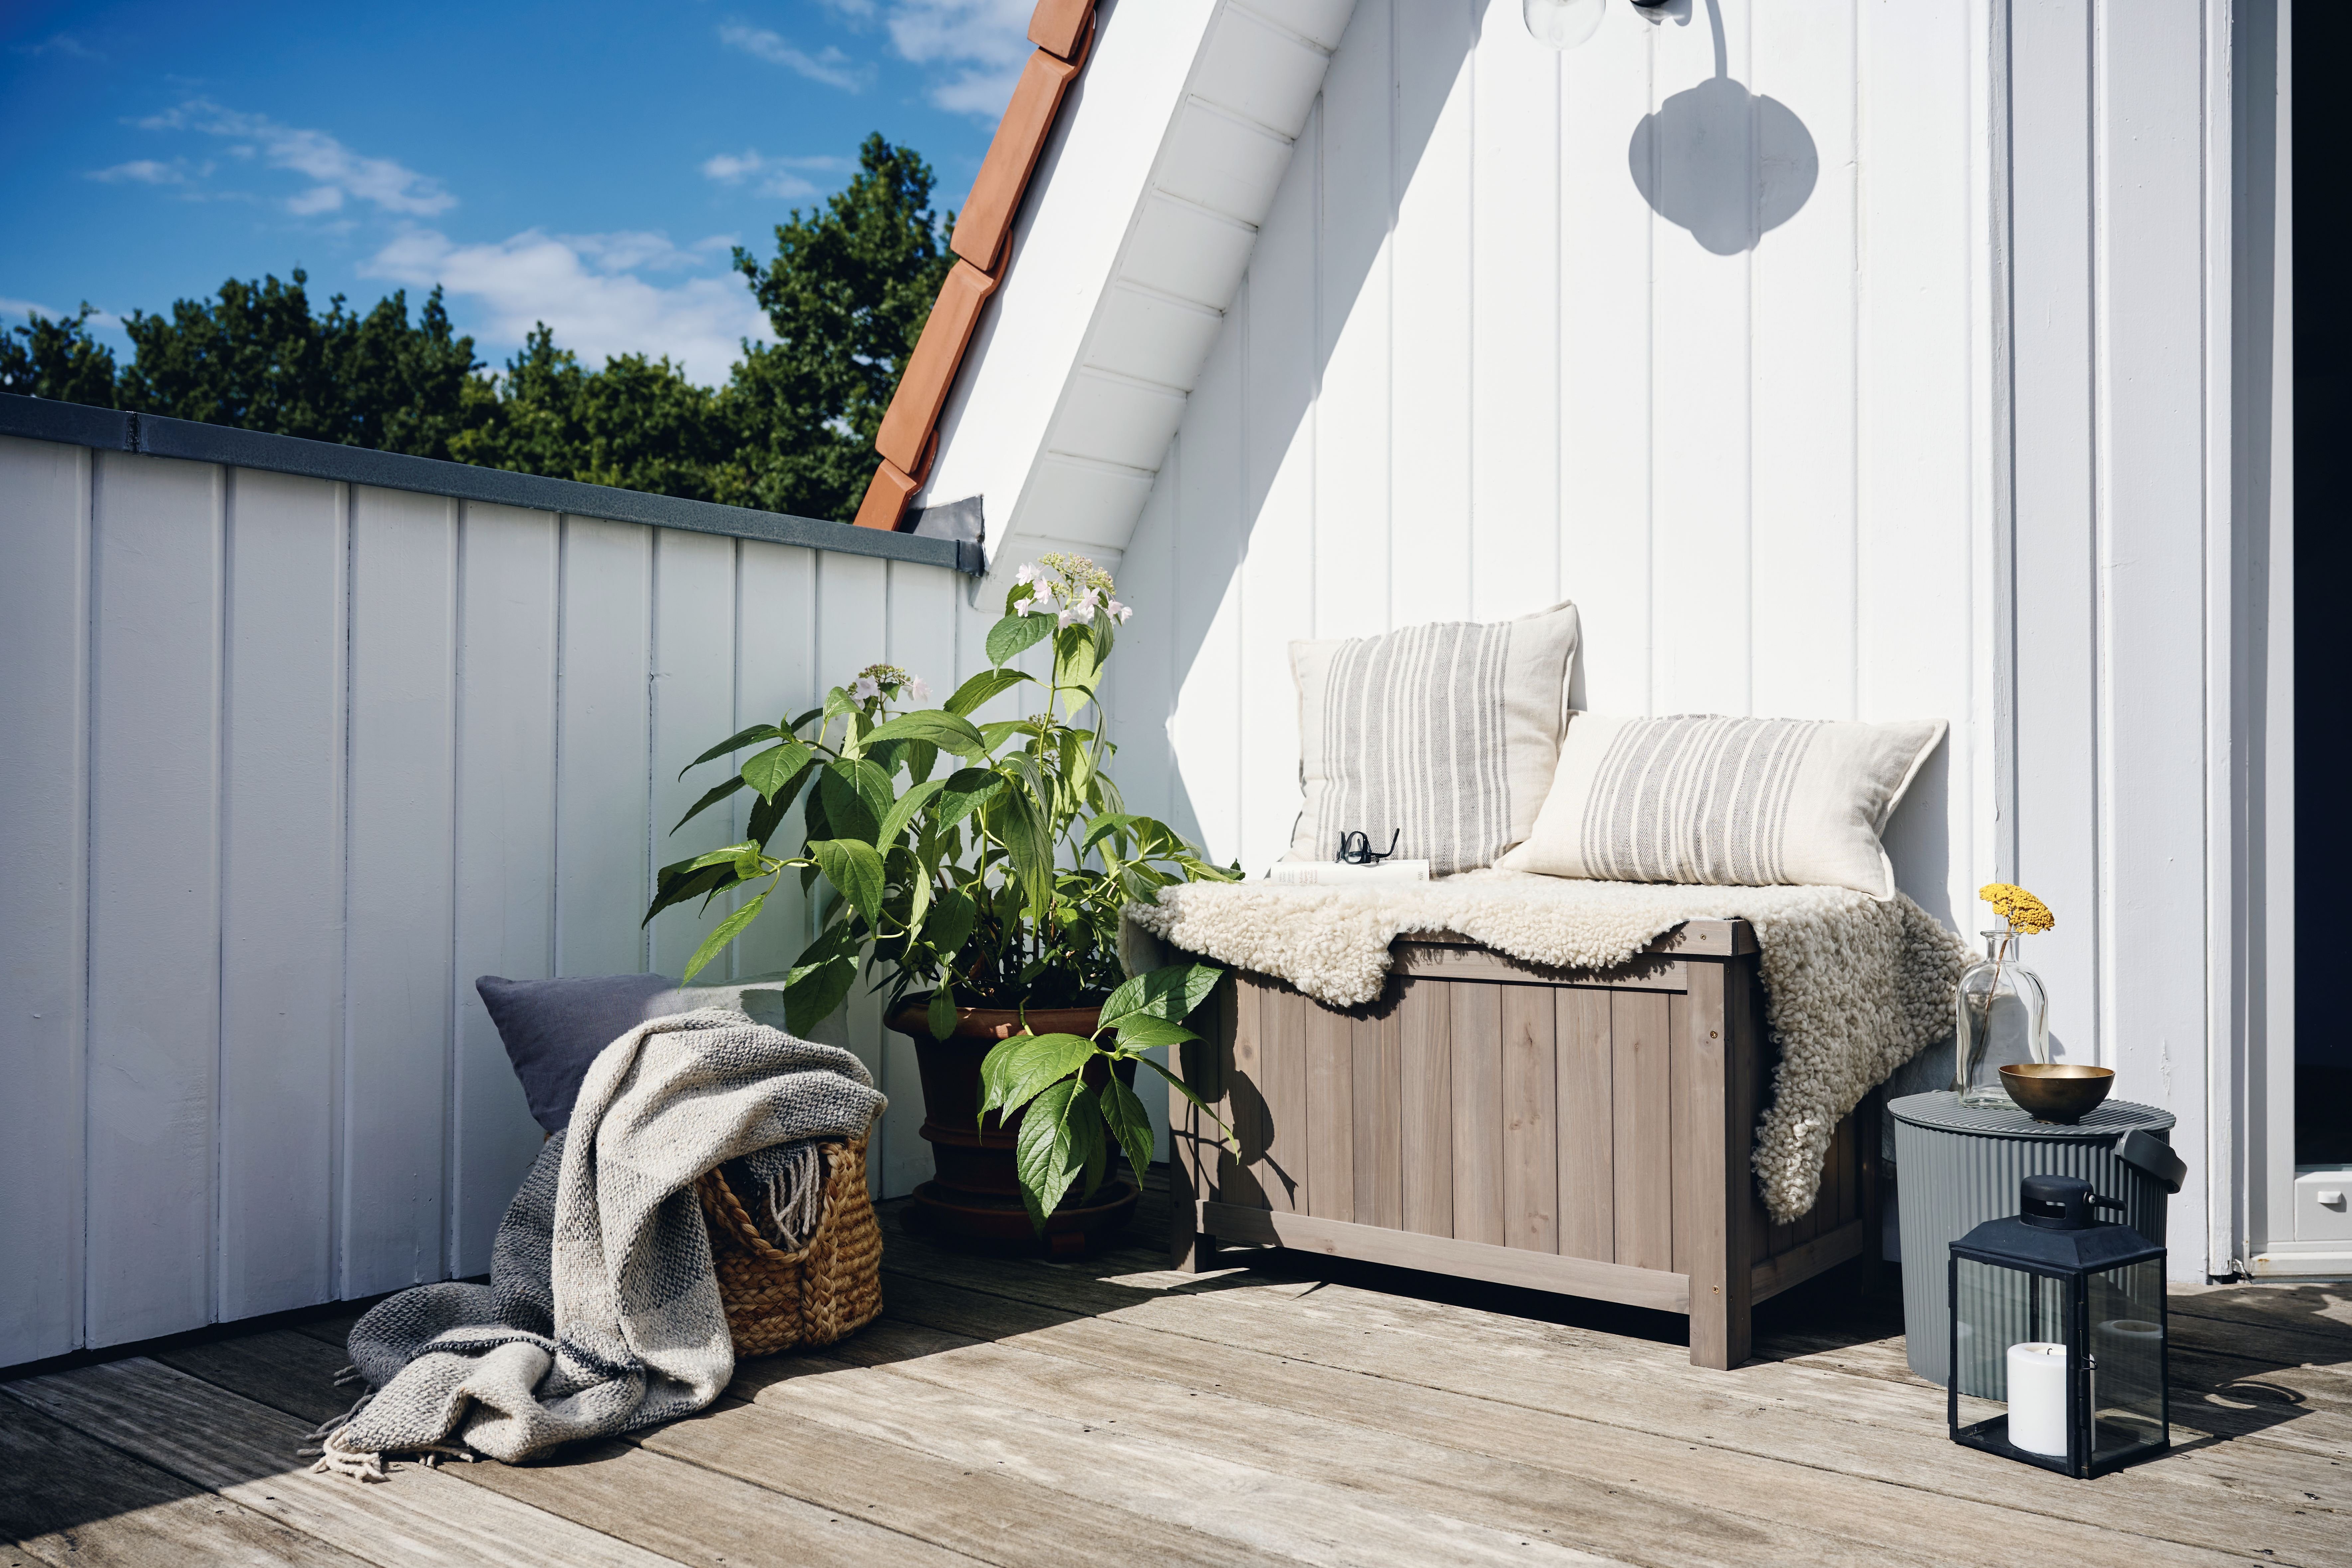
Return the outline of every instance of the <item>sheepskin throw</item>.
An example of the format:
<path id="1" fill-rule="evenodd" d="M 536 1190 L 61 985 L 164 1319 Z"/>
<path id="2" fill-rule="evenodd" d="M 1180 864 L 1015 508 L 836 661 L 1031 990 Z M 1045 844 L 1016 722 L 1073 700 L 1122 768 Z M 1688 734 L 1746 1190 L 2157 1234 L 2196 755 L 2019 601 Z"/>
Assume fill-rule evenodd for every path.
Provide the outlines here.
<path id="1" fill-rule="evenodd" d="M 705 1407 L 731 1379 L 735 1361 L 695 1181 L 729 1162 L 730 1186 L 765 1193 L 771 1213 L 789 1215 L 826 1176 L 817 1141 L 859 1137 L 886 1104 L 862 1064 L 847 1051 L 799 1039 L 729 1009 L 707 1008 L 644 1022 L 606 1047 L 587 1072 L 568 1129 L 546 1143 L 499 1228 L 490 1284 L 441 1283 L 409 1289 L 377 1305 L 354 1327 L 348 1342 L 358 1375 L 375 1392 L 327 1429 L 320 1468 L 380 1479 L 383 1453 L 479 1454 L 516 1463 L 580 1438 L 617 1435 Z"/>
<path id="2" fill-rule="evenodd" d="M 1444 623 L 1407 627 L 1373 637 L 1295 642 L 1289 646 L 1300 703 L 1302 808 L 1287 859 L 1329 862 L 1343 833 L 1363 832 L 1378 850 L 1393 847 L 1400 858 L 1426 859 L 1439 875 L 1486 866 L 1529 834 L 1556 764 L 1579 634 L 1578 611 L 1567 603 L 1532 616 L 1496 624 Z"/>
<path id="3" fill-rule="evenodd" d="M 1766 1206 L 1775 1220 L 1794 1220 L 1812 1208 L 1833 1127 L 1866 1093 L 1930 1043 L 1950 1035 L 1953 992 L 1969 950 L 1903 894 L 1883 902 L 1849 889 L 1810 887 L 1703 887 L 1574 880 L 1489 869 L 1420 885 L 1350 888 L 1199 883 L 1162 889 L 1156 906 L 1129 905 L 1128 918 L 1171 947 L 1288 982 L 1308 995 L 1339 1007 L 1373 1002 L 1382 993 L 1392 939 L 1406 932 L 1449 931 L 1524 961 L 1565 968 L 1606 969 L 1624 963 L 1659 935 L 1689 920 L 1746 918 L 1757 931 L 1769 1019 L 1780 1048 L 1769 1104 L 1757 1131 L 1752 1161 Z"/>

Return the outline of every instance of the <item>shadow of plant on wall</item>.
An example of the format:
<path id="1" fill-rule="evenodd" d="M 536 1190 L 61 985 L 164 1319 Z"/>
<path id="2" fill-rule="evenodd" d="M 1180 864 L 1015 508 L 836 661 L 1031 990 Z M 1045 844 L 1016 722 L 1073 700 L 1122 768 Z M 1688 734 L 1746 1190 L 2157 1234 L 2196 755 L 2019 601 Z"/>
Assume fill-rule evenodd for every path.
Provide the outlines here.
<path id="1" fill-rule="evenodd" d="M 1790 220 L 1811 195 L 1819 176 L 1819 152 L 1806 126 L 1792 110 L 1771 98 L 1755 94 L 1728 76 L 1726 37 L 1717 0 L 1706 0 L 1715 55 L 1715 78 L 1670 97 L 1636 126 L 1627 158 L 1634 184 L 1651 208 L 1688 232 L 1709 252 L 1729 257 L 1753 248 L 1764 234 Z"/>

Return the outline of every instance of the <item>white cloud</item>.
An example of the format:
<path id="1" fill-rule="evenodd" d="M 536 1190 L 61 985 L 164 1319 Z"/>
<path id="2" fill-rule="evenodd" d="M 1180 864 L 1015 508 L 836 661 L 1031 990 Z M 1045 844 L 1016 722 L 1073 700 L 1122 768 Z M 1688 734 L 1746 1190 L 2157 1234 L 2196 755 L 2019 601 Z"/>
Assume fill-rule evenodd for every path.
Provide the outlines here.
<path id="1" fill-rule="evenodd" d="M 68 34 L 57 33 L 39 42 L 10 45 L 11 52 L 37 58 L 48 53 L 81 59 L 101 59 L 105 58 Z"/>
<path id="2" fill-rule="evenodd" d="M 736 184 L 756 177 L 758 194 L 789 200 L 819 195 L 824 188 L 807 176 L 811 174 L 841 174 L 854 167 L 853 160 L 834 156 L 769 156 L 754 149 L 746 149 L 741 154 L 718 153 L 700 165 L 704 176 L 720 184 Z"/>
<path id="3" fill-rule="evenodd" d="M 861 66 L 836 47 L 827 46 L 814 55 L 797 47 L 772 30 L 732 23 L 719 26 L 719 38 L 728 47 L 791 69 L 807 79 L 847 91 L 859 91 L 872 74 L 871 66 Z"/>
<path id="4" fill-rule="evenodd" d="M 161 185 L 186 184 L 191 176 L 185 159 L 176 159 L 168 163 L 153 160 L 141 159 L 88 173 L 87 177 L 104 183 L 134 183 Z"/>
<path id="5" fill-rule="evenodd" d="M 52 321 L 71 319 L 77 311 L 58 310 L 39 302 L 10 297 L 0 296 L 0 321 L 37 314 Z M 107 329 L 120 328 L 122 324 L 121 319 L 113 313 L 101 310 L 93 309 L 88 320 L 88 325 Z"/>
<path id="6" fill-rule="evenodd" d="M 533 229 L 495 244 L 458 245 L 433 229 L 408 229 L 361 268 L 362 274 L 422 289 L 441 283 L 451 296 L 476 301 L 483 309 L 470 330 L 487 345 L 519 345 L 537 321 L 552 328 L 557 345 L 572 350 L 592 367 L 616 354 L 667 355 L 697 381 L 711 385 L 722 381 L 740 352 L 739 339 L 771 340 L 769 324 L 736 276 L 694 276 L 659 286 L 635 275 L 636 269 L 669 269 L 694 263 L 694 257 L 659 235 L 635 232 L 559 237 Z"/>
<path id="7" fill-rule="evenodd" d="M 1030 0 L 894 0 L 887 21 L 896 50 L 911 63 L 953 67 L 957 74 L 933 85 L 929 95 L 937 107 L 993 119 L 1003 111 L 1021 68 L 1034 49 L 1025 36 L 1034 6 Z"/>
<path id="8" fill-rule="evenodd" d="M 200 97 L 135 123 L 152 130 L 191 130 L 250 144 L 250 153 L 230 148 L 237 155 L 257 154 L 272 166 L 299 174 L 312 183 L 310 188 L 287 200 L 289 210 L 304 216 L 340 209 L 346 199 L 367 202 L 386 212 L 422 216 L 436 215 L 457 204 L 439 182 L 392 160 L 358 154 L 328 132 L 283 125 L 264 116 L 235 111 Z"/>

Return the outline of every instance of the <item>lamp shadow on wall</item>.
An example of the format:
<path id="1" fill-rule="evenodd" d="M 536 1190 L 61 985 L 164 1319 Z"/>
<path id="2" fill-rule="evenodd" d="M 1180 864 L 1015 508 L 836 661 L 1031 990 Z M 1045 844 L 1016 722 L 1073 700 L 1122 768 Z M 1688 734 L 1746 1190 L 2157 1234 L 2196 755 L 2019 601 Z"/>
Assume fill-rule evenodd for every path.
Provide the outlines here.
<path id="1" fill-rule="evenodd" d="M 1819 150 L 1802 121 L 1783 103 L 1752 92 L 1728 75 L 1727 42 L 1717 0 L 1706 0 L 1716 57 L 1714 78 L 1671 96 L 1636 125 L 1627 151 L 1632 180 L 1653 211 L 1692 234 L 1704 249 L 1721 257 L 1753 250 L 1764 234 L 1791 219 L 1809 199 L 1819 179 Z"/>

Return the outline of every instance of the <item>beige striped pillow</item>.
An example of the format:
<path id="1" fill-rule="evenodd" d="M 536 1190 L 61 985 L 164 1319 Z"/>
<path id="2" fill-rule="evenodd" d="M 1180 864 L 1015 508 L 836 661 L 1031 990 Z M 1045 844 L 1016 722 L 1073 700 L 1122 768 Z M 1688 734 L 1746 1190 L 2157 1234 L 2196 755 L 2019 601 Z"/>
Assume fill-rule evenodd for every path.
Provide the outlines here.
<path id="1" fill-rule="evenodd" d="M 1574 604 L 1565 603 L 1535 615 L 1497 624 L 1441 623 L 1403 628 L 1377 637 L 1294 642 L 1290 651 L 1300 699 L 1302 808 L 1287 860 L 1331 860 L 1342 832 L 1361 831 L 1381 850 L 1396 832 L 1399 859 L 1428 859 L 1433 876 L 1487 866 L 1529 833 L 1552 775 L 1566 713 L 1566 692 L 1578 645 L 1579 619 Z"/>
<path id="2" fill-rule="evenodd" d="M 1554 780 L 1528 840 L 1499 861 L 1507 869 L 1566 877 L 1637 881 L 1748 885 L 1806 884 L 1847 887 L 1885 900 L 1895 893 L 1894 871 L 1878 837 L 1895 806 L 1948 729 L 1943 720 L 1877 723 L 1695 716 L 1622 718 L 1571 713 Z"/>

